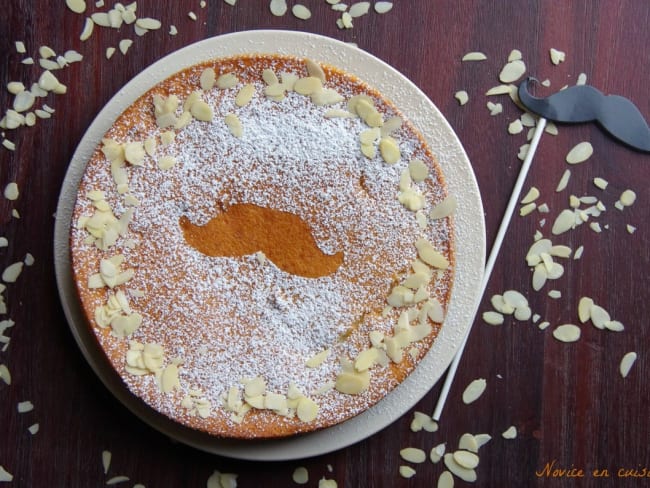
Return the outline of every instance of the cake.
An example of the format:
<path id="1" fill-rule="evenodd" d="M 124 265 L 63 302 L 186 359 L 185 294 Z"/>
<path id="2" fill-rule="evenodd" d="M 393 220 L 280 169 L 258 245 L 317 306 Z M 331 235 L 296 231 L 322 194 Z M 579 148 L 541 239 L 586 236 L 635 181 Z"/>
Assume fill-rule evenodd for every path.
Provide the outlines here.
<path id="1" fill-rule="evenodd" d="M 132 394 L 175 422 L 217 437 L 245 439 L 284 437 L 330 427 L 369 409 L 400 384 L 424 357 L 441 329 L 453 285 L 454 265 L 453 196 L 449 195 L 438 162 L 417 130 L 393 104 L 365 82 L 333 66 L 284 55 L 252 54 L 208 61 L 187 68 L 157 84 L 119 115 L 88 161 L 77 195 L 70 238 L 72 268 L 81 306 L 101 350 Z"/>

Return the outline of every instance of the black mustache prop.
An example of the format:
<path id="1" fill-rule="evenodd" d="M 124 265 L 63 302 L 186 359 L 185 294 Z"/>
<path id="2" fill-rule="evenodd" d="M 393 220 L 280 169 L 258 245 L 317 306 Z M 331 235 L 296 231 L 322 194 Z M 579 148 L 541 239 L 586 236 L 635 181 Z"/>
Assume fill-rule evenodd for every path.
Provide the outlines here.
<path id="1" fill-rule="evenodd" d="M 518 95 L 523 105 L 531 111 L 549 120 L 567 123 L 578 123 L 596 121 L 615 138 L 632 147 L 641 151 L 650 152 L 650 129 L 642 114 L 630 100 L 618 95 L 605 95 L 594 87 L 587 85 L 572 86 L 556 93 L 546 98 L 537 98 L 531 95 L 528 90 L 529 81 L 537 82 L 536 78 L 528 78 L 519 85 Z"/>

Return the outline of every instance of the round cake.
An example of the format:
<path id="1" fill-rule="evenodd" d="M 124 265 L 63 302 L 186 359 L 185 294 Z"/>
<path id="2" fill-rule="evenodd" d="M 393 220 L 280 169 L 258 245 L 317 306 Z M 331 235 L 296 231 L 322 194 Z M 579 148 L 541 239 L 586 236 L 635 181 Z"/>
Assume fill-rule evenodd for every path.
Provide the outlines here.
<path id="1" fill-rule="evenodd" d="M 454 279 L 453 219 L 455 199 L 448 194 L 440 167 L 420 134 L 396 106 L 364 82 L 332 66 L 283 55 L 253 54 L 213 60 L 184 69 L 153 87 L 118 117 L 88 161 L 77 195 L 70 238 L 73 272 L 81 304 L 98 344 L 129 390 L 152 408 L 183 425 L 220 437 L 245 439 L 282 437 L 329 427 L 367 410 L 400 384 L 426 354 L 442 326 Z"/>

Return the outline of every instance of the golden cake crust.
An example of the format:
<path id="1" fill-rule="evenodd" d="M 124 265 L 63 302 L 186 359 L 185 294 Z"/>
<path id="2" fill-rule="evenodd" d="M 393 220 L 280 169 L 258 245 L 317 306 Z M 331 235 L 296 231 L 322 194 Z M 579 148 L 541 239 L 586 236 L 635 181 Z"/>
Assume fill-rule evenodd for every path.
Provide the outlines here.
<path id="1" fill-rule="evenodd" d="M 156 85 L 119 116 L 89 161 L 78 192 L 70 238 L 73 273 L 84 312 L 102 350 L 132 393 L 156 410 L 182 424 L 224 438 L 273 438 L 321 429 L 341 422 L 371 407 L 404 380 L 428 350 L 442 324 L 435 311 L 444 312 L 451 292 L 454 264 L 452 218 L 430 219 L 427 213 L 447 196 L 443 173 L 416 129 L 379 93 L 352 76 L 324 65 L 325 89 L 335 91 L 342 101 L 320 105 L 320 98 L 286 89 L 281 97 L 269 89 L 269 70 L 278 75 L 283 84 L 315 74 L 308 61 L 285 56 L 253 55 L 211 61 L 187 69 Z M 370 139 L 375 155 L 360 146 L 376 123 L 349 103 L 366 95 L 383 122 L 401 116 L 401 127 Z M 174 94 L 181 102 L 171 113 L 178 128 L 159 126 L 168 112 L 154 109 L 153 100 L 166 101 Z M 238 79 L 232 87 L 210 87 L 209 69 L 218 76 L 231 73 Z M 384 142 L 400 150 L 396 163 L 387 151 Z M 210 107 L 212 117 L 207 121 L 202 103 Z M 232 125 L 232 114 L 241 126 L 241 134 Z"/>

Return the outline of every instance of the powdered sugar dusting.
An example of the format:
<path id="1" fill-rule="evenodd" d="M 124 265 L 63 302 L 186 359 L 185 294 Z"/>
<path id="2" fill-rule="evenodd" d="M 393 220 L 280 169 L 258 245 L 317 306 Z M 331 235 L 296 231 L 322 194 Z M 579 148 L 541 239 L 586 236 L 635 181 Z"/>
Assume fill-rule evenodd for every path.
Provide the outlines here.
<path id="1" fill-rule="evenodd" d="M 140 201 L 127 237 L 138 243 L 133 250 L 118 241 L 119 250 L 136 273 L 128 287 L 145 290 L 145 297 L 131 297 L 131 307 L 144 316 L 143 325 L 128 339 L 164 344 L 167 358 L 180 358 L 181 391 L 166 395 L 159 393 L 153 376 L 137 377 L 123 373 L 124 341 L 97 330 L 99 340 L 132 391 L 161 412 L 207 431 L 215 418 L 237 430 L 221 407 L 222 395 L 244 378 L 263 376 L 269 391 L 285 393 L 291 381 L 308 396 L 336 377 L 339 356 L 354 357 L 366 344 L 369 330 L 391 332 L 398 313 L 381 316 L 387 295 L 399 276 L 407 272 L 416 254 L 413 242 L 423 235 L 441 251 L 451 255 L 449 219 L 432 222 L 423 231 L 412 214 L 397 201 L 399 175 L 416 156 L 437 170 L 419 186 L 427 197 L 427 210 L 445 196 L 436 163 L 408 124 L 394 135 L 400 141 L 401 160 L 391 167 L 378 157 L 370 161 L 359 153 L 358 135 L 365 127 L 358 118 L 324 118 L 327 108 L 314 106 L 308 98 L 290 92 L 280 103 L 264 97 L 260 71 L 266 66 L 293 70 L 304 76 L 302 62 L 283 58 L 262 58 L 249 63 L 220 64 L 221 69 L 236 69 L 239 80 L 256 84 L 254 99 L 242 108 L 233 104 L 237 90 L 212 90 L 203 96 L 216 113 L 212 122 L 194 122 L 178 133 L 172 145 L 157 148 L 157 156 L 173 155 L 178 163 L 165 172 L 157 168 L 155 158 L 147 158 L 143 166 L 129 168 L 129 192 Z M 183 215 L 199 226 L 236 203 L 248 203 L 293 213 L 307 222 L 320 249 L 327 254 L 343 251 L 344 263 L 334 274 L 316 279 L 287 274 L 268 261 L 263 264 L 252 255 L 241 258 L 207 257 L 185 243 L 178 221 Z M 352 416 L 378 400 L 398 383 L 388 367 L 374 372 L 370 391 L 355 397 L 331 391 L 316 400 L 322 408 L 314 427 L 330 425 Z M 120 142 L 143 139 L 159 132 L 151 123 L 151 94 L 146 95 L 106 134 Z M 98 151 L 90 162 L 79 192 L 82 197 L 90 189 L 103 189 L 117 216 L 126 209 L 115 189 L 108 164 Z M 80 230 L 72 230 L 73 257 L 79 283 L 97 271 L 99 259 L 106 256 L 82 242 L 86 235 Z M 216 410 L 202 426 L 179 407 L 181 397 L 192 388 L 201 388 Z M 182 100 L 198 86 L 199 68 L 191 68 L 157 90 L 174 90 Z M 342 74 L 331 71 L 329 83 L 347 98 L 365 87 Z M 285 424 L 295 431 L 311 429 L 295 420 L 259 413 L 254 423 Z M 233 138 L 223 120 L 226 113 L 236 113 L 244 126 L 241 139 Z M 106 289 L 91 293 L 80 290 L 87 311 L 106 302 Z M 453 265 L 429 290 L 445 302 Z M 333 348 L 329 359 L 318 368 L 307 368 L 304 361 L 326 348 Z M 75 212 L 77 216 L 91 213 L 88 200 L 79 198 Z M 379 108 L 389 116 L 395 110 L 378 99 Z M 434 337 L 420 345 L 422 355 Z"/>

